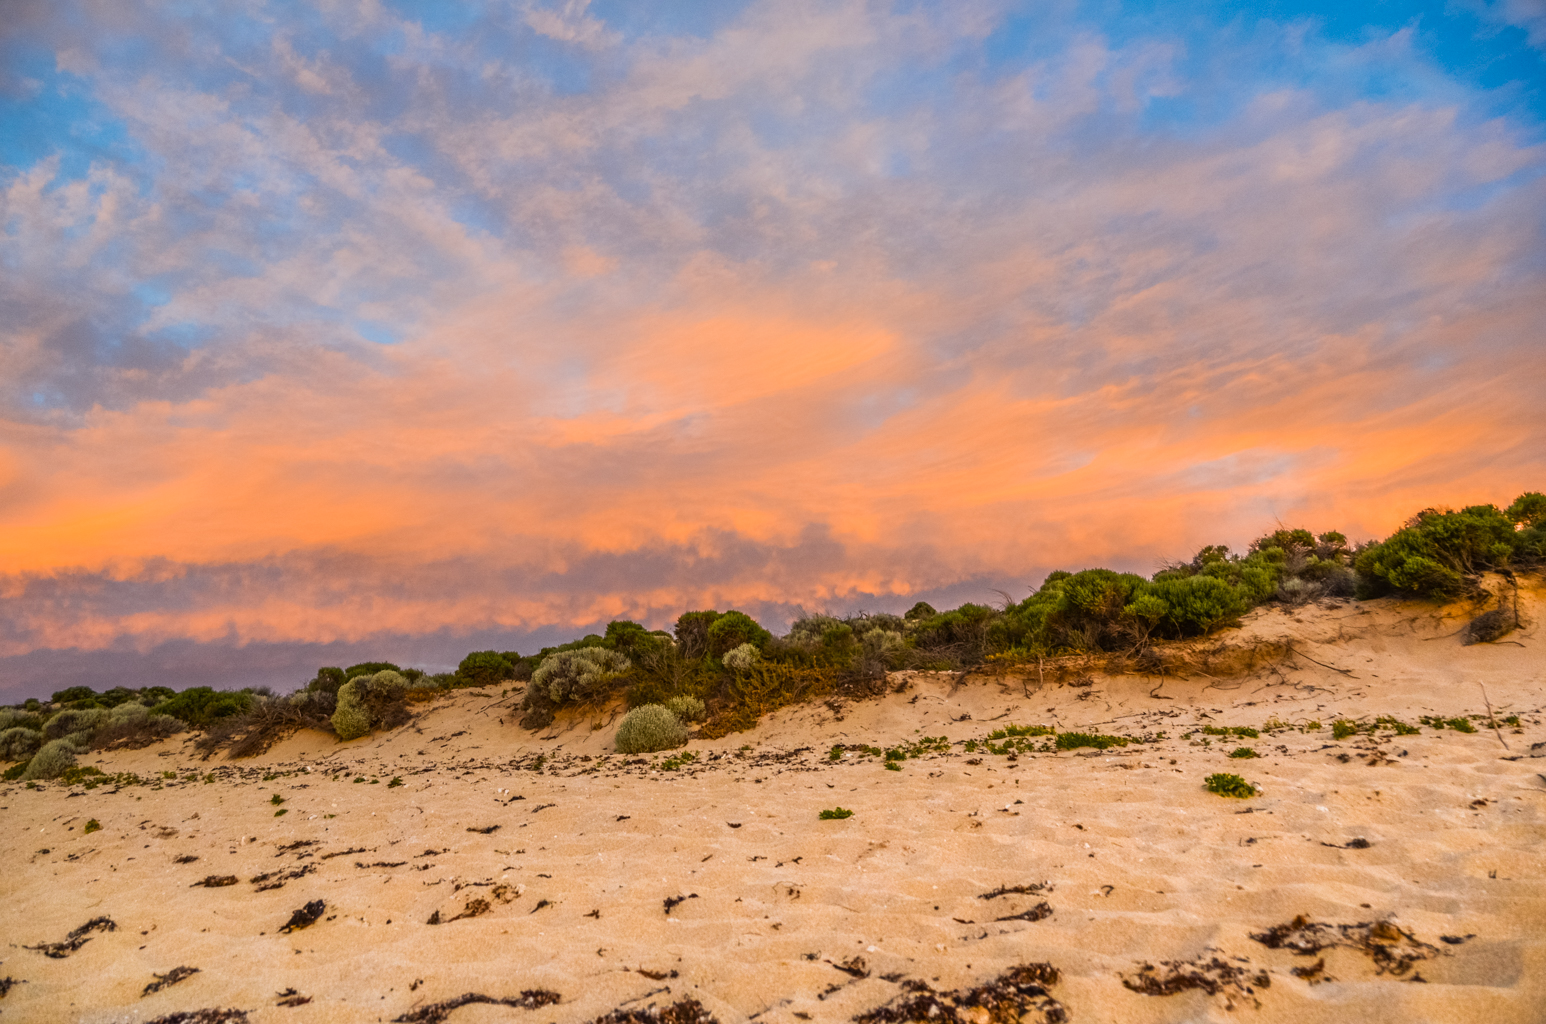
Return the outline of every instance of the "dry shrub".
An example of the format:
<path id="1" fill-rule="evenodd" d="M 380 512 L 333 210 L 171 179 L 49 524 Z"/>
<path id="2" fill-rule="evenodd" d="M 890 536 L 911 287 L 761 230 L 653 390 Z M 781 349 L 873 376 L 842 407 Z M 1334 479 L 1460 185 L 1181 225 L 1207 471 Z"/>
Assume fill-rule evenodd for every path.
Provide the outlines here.
<path id="1" fill-rule="evenodd" d="M 148 714 L 144 716 L 116 718 L 95 732 L 92 742 L 93 748 L 105 750 L 126 749 L 138 749 L 154 744 L 184 731 L 187 725 L 173 716 Z"/>
<path id="2" fill-rule="evenodd" d="M 700 731 L 701 738 L 712 739 L 753 728 L 762 715 L 792 704 L 818 699 L 832 693 L 841 683 L 840 670 L 829 667 L 798 667 L 775 662 L 763 662 L 729 680 L 710 720 Z"/>

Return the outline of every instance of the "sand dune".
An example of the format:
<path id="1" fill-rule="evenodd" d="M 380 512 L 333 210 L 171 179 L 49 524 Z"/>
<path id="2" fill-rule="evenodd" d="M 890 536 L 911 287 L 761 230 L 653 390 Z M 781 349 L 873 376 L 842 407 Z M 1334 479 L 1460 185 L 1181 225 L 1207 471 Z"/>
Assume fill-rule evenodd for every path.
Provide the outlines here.
<path id="1" fill-rule="evenodd" d="M 184 742 L 88 758 L 105 772 L 161 777 L 160 785 L 4 787 L 3 953 L 0 1016 L 17 1021 L 148 1021 L 180 1012 L 230 1008 L 261 1022 L 414 1020 L 576 1022 L 653 1007 L 675 1021 L 706 1013 L 724 1023 L 872 1019 L 1146 1021 L 1546 1021 L 1546 728 L 1539 589 L 1523 595 L 1525 627 L 1504 644 L 1461 646 L 1464 609 L 1387 601 L 1259 610 L 1220 640 L 1267 652 L 1244 674 L 1149 677 L 1091 672 L 1086 681 L 898 672 L 881 699 L 786 710 L 747 733 L 688 745 L 696 759 L 668 770 L 665 755 L 625 759 L 610 752 L 614 715 L 565 719 L 539 736 L 517 729 L 499 692 L 461 692 L 425 707 L 409 728 L 345 744 L 307 732 L 248 762 L 201 761 Z M 962 745 L 1008 723 L 1160 739 L 1112 749 L 997 755 Z M 1519 725 L 1333 737 L 1332 721 L 1487 715 L 1519 717 Z M 951 746 L 898 763 L 853 749 L 830 761 L 832 745 L 888 747 L 944 735 Z M 1212 772 L 1237 772 L 1262 789 L 1255 799 L 1224 799 L 1202 788 Z M 1301 726 L 1252 739 L 1198 734 L 1203 726 L 1261 726 L 1271 718 Z M 467 993 L 496 1000 L 435 1009 Z M 316 923 L 283 931 L 309 905 Z M 853 816 L 820 821 L 820 811 L 842 807 Z M 1263 756 L 1230 759 L 1245 744 Z"/>

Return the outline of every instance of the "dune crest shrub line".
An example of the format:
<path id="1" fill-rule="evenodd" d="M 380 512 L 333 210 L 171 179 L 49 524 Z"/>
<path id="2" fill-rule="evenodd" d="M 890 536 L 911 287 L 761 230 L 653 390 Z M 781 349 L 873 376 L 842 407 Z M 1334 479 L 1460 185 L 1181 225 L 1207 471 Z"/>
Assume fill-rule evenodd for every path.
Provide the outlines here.
<path id="1" fill-rule="evenodd" d="M 1539 570 L 1546 561 L 1546 493 L 1530 490 L 1505 507 L 1424 508 L 1384 540 L 1352 544 L 1343 533 L 1281 528 L 1258 538 L 1239 554 L 1222 545 L 1205 545 L 1190 560 L 1167 563 L 1149 577 L 1100 568 L 1053 572 L 1026 598 L 940 610 L 920 600 L 904 613 L 801 614 L 780 637 L 740 610 L 688 610 L 666 631 L 619 619 L 597 633 L 528 654 L 491 650 L 470 651 L 452 672 L 432 673 L 382 660 L 323 667 L 296 692 L 281 696 L 266 687 L 227 690 L 75 686 L 0 711 L 0 760 L 13 764 L 5 775 L 33 780 L 61 777 L 86 750 L 141 747 L 191 729 L 205 758 L 223 749 L 232 758 L 258 754 L 299 729 L 317 729 L 347 740 L 404 725 L 419 704 L 456 689 L 473 689 L 502 701 L 507 718 L 529 729 L 545 729 L 561 712 L 594 710 L 622 698 L 630 709 L 617 733 L 619 751 L 645 752 L 681 746 L 692 723 L 706 740 L 749 729 L 772 710 L 812 700 L 870 697 L 885 691 L 887 672 L 904 669 L 961 670 L 984 664 L 1010 668 L 1052 657 L 1105 652 L 1130 656 L 1163 670 L 1162 642 L 1206 636 L 1265 603 L 1293 607 L 1322 598 L 1363 599 L 1393 596 L 1440 600 L 1487 596 L 1478 583 L 1482 573 Z M 1026 728 L 997 732 L 980 746 L 994 754 L 1124 745 L 1130 738 Z M 1417 727 L 1382 719 L 1374 723 L 1334 722 L 1335 738 L 1385 727 L 1409 735 Z M 1473 631 L 1467 642 L 1491 642 L 1516 625 L 1500 599 L 1494 628 Z M 1423 726 L 1473 731 L 1469 720 L 1422 720 Z M 1256 730 L 1206 728 L 1203 734 L 1256 738 Z M 1252 748 L 1238 747 L 1232 756 L 1246 759 Z"/>

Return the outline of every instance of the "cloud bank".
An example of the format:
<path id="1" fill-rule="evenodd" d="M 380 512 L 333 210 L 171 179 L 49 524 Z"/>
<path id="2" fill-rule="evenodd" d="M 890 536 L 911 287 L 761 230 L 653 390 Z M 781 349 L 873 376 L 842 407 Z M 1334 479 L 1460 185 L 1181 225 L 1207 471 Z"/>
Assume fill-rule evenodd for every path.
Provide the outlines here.
<path id="1" fill-rule="evenodd" d="M 316 5 L 21 4 L 1 44 L 0 157 L 0 690 L 47 693 L 55 681 L 294 682 L 322 660 L 361 651 L 444 665 L 470 646 L 536 645 L 623 615 L 659 625 L 688 607 L 742 607 L 778 620 L 801 608 L 903 607 L 920 594 L 986 599 L 995 585 L 1022 593 L 1051 568 L 1139 568 L 1219 540 L 1239 546 L 1278 521 L 1374 536 L 1430 502 L 1504 501 L 1545 481 L 1546 146 L 1540 129 L 1538 25 L 1508 5 L 1349 31 L 1322 18 L 1141 20 L 1075 7 L 771 3 L 638 11 L 578 2 L 428 6 L 363 2 Z M 1524 71 L 1501 82 L 1468 77 L 1456 46 Z"/>

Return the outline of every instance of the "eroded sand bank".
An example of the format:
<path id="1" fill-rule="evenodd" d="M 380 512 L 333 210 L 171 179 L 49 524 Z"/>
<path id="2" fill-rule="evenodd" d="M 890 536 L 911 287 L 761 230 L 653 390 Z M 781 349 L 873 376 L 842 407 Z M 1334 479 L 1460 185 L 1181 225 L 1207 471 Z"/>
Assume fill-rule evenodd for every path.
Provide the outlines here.
<path id="1" fill-rule="evenodd" d="M 1051 964 L 1058 978 L 1020 1001 L 1028 1020 L 1116 1021 L 1538 1021 L 1546 1019 L 1546 663 L 1531 625 L 1499 645 L 1461 646 L 1462 610 L 1378 602 L 1255 612 L 1227 641 L 1293 645 L 1242 677 L 1094 676 L 1092 685 L 899 673 L 885 698 L 783 711 L 750 732 L 688 746 L 698 760 L 664 771 L 664 758 L 609 758 L 612 728 L 572 719 L 539 736 L 515 728 L 497 694 L 460 693 L 427 706 L 409 728 L 346 744 L 307 732 L 248 762 L 201 761 L 184 742 L 82 759 L 110 773 L 175 774 L 160 786 L 3 788 L 3 978 L 12 978 L 0 1015 L 15 1021 L 147 1021 L 179 1011 L 234 1007 L 258 1022 L 435 1019 L 425 1008 L 468 992 L 519 1003 L 522 992 L 558 994 L 513 1006 L 475 1003 L 445 1012 L 450 1021 L 576 1022 L 693 999 L 720 1022 L 841 1021 L 901 1002 L 973 1023 L 1005 1018 L 1003 1005 L 957 1005 L 1019 964 Z M 996 756 L 960 746 L 1010 722 L 1166 739 L 1110 750 Z M 1485 715 L 1484 690 L 1496 718 L 1520 715 L 1520 727 L 1331 738 L 1332 720 Z M 830 762 L 832 744 L 887 746 L 943 735 L 955 745 L 887 770 L 882 758 L 854 753 Z M 1270 718 L 1323 728 L 1242 739 L 1181 735 L 1205 725 L 1261 727 Z M 1201 788 L 1208 773 L 1238 771 L 1264 791 L 1252 800 L 1221 799 Z M 57 942 L 94 918 L 110 919 L 65 957 L 23 947 Z M 294 911 L 322 900 L 322 916 L 308 928 L 282 934 Z M 146 986 L 182 966 L 198 970 L 145 996 Z M 1539 622 L 1539 592 L 1525 594 L 1526 623 Z M 821 809 L 850 808 L 847 820 L 818 820 Z M 1229 759 L 1241 744 L 1264 756 Z"/>

